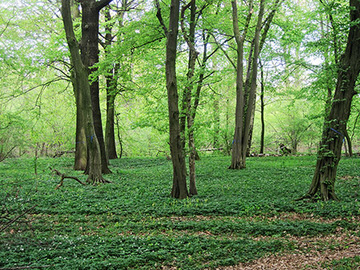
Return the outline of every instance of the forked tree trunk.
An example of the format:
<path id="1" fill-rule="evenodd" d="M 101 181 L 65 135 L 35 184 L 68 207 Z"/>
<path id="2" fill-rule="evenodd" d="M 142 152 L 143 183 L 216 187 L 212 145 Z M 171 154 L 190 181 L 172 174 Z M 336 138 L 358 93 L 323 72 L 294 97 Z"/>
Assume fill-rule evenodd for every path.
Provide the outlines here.
<path id="1" fill-rule="evenodd" d="M 70 10 L 69 0 L 62 0 L 62 9 L 61 9 L 66 37 L 71 56 L 71 60 L 73 67 L 78 93 L 79 102 L 82 104 L 82 108 L 86 116 L 85 122 L 86 132 L 86 138 L 88 149 L 88 163 L 87 165 L 89 173 L 87 181 L 94 184 L 100 182 L 108 182 L 102 178 L 101 163 L 101 157 L 99 145 L 96 134 L 95 133 L 93 121 L 92 108 L 90 92 L 90 87 L 88 77 L 88 72 L 80 57 L 78 42 L 75 37 Z"/>
<path id="2" fill-rule="evenodd" d="M 236 92 L 236 98 L 235 129 L 233 143 L 232 160 L 229 169 L 242 169 L 246 167 L 246 157 L 251 120 L 256 90 L 257 66 L 258 58 L 260 47 L 260 35 L 262 20 L 264 12 L 264 0 L 261 0 L 260 7 L 257 20 L 257 24 L 254 37 L 254 48 L 252 60 L 250 88 L 248 94 L 244 92 L 243 71 L 244 67 L 243 63 L 244 55 L 244 42 L 251 18 L 253 10 L 253 1 L 250 1 L 248 15 L 243 34 L 241 36 L 238 23 L 237 6 L 236 0 L 232 1 L 233 11 L 233 26 L 235 38 L 237 45 L 237 61 Z"/>
<path id="3" fill-rule="evenodd" d="M 325 122 L 323 132 L 322 139 L 318 153 L 318 158 L 314 175 L 310 188 L 306 197 L 316 198 L 319 193 L 321 200 L 325 201 L 338 199 L 335 193 L 335 184 L 337 167 L 341 157 L 341 150 L 347 123 L 350 114 L 352 98 L 356 94 L 354 90 L 356 81 L 360 70 L 360 25 L 358 21 L 360 18 L 360 0 L 350 0 L 350 8 L 351 6 L 350 16 L 351 26 L 349 31 L 347 44 L 345 52 L 340 62 L 338 73 L 337 83 L 335 93 L 332 101 L 330 113 Z"/>

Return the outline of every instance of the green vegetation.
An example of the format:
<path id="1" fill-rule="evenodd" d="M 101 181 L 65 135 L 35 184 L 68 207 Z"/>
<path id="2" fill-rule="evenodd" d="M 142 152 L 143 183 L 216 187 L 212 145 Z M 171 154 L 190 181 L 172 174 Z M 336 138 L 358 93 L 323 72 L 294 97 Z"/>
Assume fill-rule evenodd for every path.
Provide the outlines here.
<path id="1" fill-rule="evenodd" d="M 67 158 L 39 158 L 36 163 L 37 176 L 33 159 L 7 159 L 0 164 L 0 231 L 0 268 L 31 266 L 35 267 L 47 266 L 51 269 L 161 269 L 161 265 L 180 269 L 202 269 L 248 262 L 270 254 L 281 254 L 285 252 L 298 253 L 305 252 L 296 239 L 338 236 L 345 234 L 360 237 L 358 229 L 360 224 L 360 196 L 359 192 L 360 178 L 360 158 L 342 158 L 338 171 L 337 190 L 340 202 L 325 202 L 311 203 L 295 200 L 306 192 L 312 177 L 315 161 L 315 156 L 249 158 L 247 164 L 247 169 L 239 171 L 225 169 L 230 157 L 218 156 L 204 156 L 197 164 L 197 184 L 199 195 L 183 200 L 172 199 L 169 195 L 172 172 L 171 162 L 163 158 L 128 158 L 110 161 L 113 174 L 104 176 L 113 183 L 96 186 L 83 186 L 71 179 L 65 179 L 62 187 L 55 189 L 60 180 L 48 167 L 55 168 L 61 172 L 85 180 L 87 176 L 72 170 L 73 159 Z M 355 269 L 359 264 L 360 256 L 328 262 L 325 266 L 333 269 Z M 325 241 L 315 247 L 319 251 L 329 249 L 346 248 L 347 242 L 335 243 Z M 16 217 L 20 217 L 4 230 L 5 226 Z"/>

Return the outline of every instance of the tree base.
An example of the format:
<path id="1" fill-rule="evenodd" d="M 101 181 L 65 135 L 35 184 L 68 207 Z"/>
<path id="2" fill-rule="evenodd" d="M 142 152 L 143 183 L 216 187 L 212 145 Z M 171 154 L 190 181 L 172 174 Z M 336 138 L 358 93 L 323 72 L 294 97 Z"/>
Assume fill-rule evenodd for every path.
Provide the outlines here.
<path id="1" fill-rule="evenodd" d="M 91 177 L 89 176 L 86 182 L 89 184 L 93 185 L 104 184 L 108 183 L 112 183 L 112 182 L 101 177 L 93 177 L 95 176 Z"/>

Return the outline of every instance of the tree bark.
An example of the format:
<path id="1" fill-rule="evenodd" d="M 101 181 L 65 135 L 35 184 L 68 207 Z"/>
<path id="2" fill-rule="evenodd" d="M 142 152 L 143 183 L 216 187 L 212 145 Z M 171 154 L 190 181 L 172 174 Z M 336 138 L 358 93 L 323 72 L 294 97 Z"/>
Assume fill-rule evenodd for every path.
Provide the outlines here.
<path id="1" fill-rule="evenodd" d="M 184 153 L 180 133 L 178 98 L 177 82 L 176 75 L 176 63 L 177 41 L 180 7 L 180 0 L 171 0 L 169 26 L 167 33 L 166 56 L 166 82 L 168 98 L 170 144 L 171 157 L 173 166 L 173 185 L 171 193 L 171 196 L 175 198 L 185 198 L 189 196 L 186 183 L 186 169 Z"/>
<path id="2" fill-rule="evenodd" d="M 187 123 L 188 136 L 189 158 L 189 195 L 197 195 L 196 182 L 195 161 L 196 153 L 194 137 L 193 126 L 194 121 L 192 112 L 193 108 L 192 103 L 192 95 L 194 83 L 193 80 L 195 69 L 196 60 L 198 53 L 195 48 L 195 28 L 196 24 L 195 20 L 196 10 L 196 4 L 195 0 L 191 0 L 188 4 L 183 7 L 181 13 L 181 27 L 184 38 L 188 46 L 189 50 L 188 66 L 187 79 L 187 84 L 184 90 L 182 106 L 183 110 L 182 114 L 186 115 Z M 190 9 L 189 34 L 187 34 L 184 26 L 185 12 L 188 8 Z M 185 129 L 181 132 L 185 134 Z"/>
<path id="3" fill-rule="evenodd" d="M 106 110 L 105 140 L 105 149 L 109 159 L 116 159 L 118 158 L 116 150 L 115 133 L 115 100 L 118 93 L 117 88 L 117 82 L 118 78 L 117 75 L 120 68 L 120 64 L 115 64 L 110 68 L 107 76 L 106 77 L 106 93 L 107 97 Z M 107 7 L 105 13 L 105 23 L 106 21 L 105 30 L 105 44 L 104 46 L 105 54 L 109 54 L 112 44 L 114 37 L 112 33 L 113 24 L 111 22 L 111 16 L 110 9 L 111 8 Z M 120 16 L 120 26 L 122 26 L 121 20 L 122 22 L 123 11 Z"/>
<path id="4" fill-rule="evenodd" d="M 264 12 L 264 0 L 261 0 L 254 37 L 254 43 L 252 61 L 251 71 L 249 91 L 244 91 L 245 86 L 243 80 L 243 73 L 244 65 L 243 67 L 244 51 L 244 42 L 253 11 L 253 1 L 249 1 L 249 10 L 244 30 L 242 36 L 240 34 L 237 11 L 237 2 L 232 0 L 233 12 L 233 26 L 235 38 L 237 45 L 237 62 L 236 97 L 235 130 L 233 143 L 232 160 L 230 167 L 230 169 L 242 169 L 246 167 L 246 157 L 251 120 L 253 110 L 256 91 L 257 65 L 260 48 L 260 35 L 262 20 Z"/>
<path id="5" fill-rule="evenodd" d="M 264 154 L 264 147 L 265 129 L 265 118 L 264 120 L 265 111 L 264 96 L 265 88 L 264 73 L 262 65 L 260 61 L 260 67 L 261 85 L 260 101 L 261 119 L 261 126 L 260 145 L 260 149 L 259 154 Z"/>
<path id="6" fill-rule="evenodd" d="M 330 112 L 324 123 L 323 133 L 318 154 L 318 158 L 314 175 L 310 188 L 306 197 L 310 197 L 316 199 L 317 197 L 325 201 L 338 199 L 335 193 L 335 184 L 337 168 L 341 157 L 341 150 L 348 119 L 350 115 L 352 99 L 355 93 L 355 85 L 360 69 L 360 25 L 358 21 L 360 18 L 360 1 L 356 0 L 350 0 L 350 18 L 351 24 L 348 36 L 346 49 L 341 59 L 338 72 L 337 83 L 334 96 L 332 100 Z"/>
<path id="7" fill-rule="evenodd" d="M 102 178 L 100 147 L 95 132 L 93 121 L 90 87 L 88 77 L 88 70 L 81 60 L 78 43 L 74 34 L 72 21 L 69 0 L 62 0 L 62 7 L 61 9 L 66 37 L 71 56 L 71 61 L 73 65 L 74 75 L 76 82 L 78 93 L 78 97 L 86 116 L 86 140 L 88 148 L 88 177 L 87 181 L 94 184 L 100 182 L 108 182 Z"/>
<path id="8" fill-rule="evenodd" d="M 81 97 L 81 90 L 77 84 L 76 75 L 73 69 L 71 72 L 71 78 L 74 91 L 75 100 L 76 104 L 76 132 L 75 153 L 74 170 L 85 170 L 87 165 L 87 156 L 86 133 L 86 116 L 85 111 L 82 106 Z"/>
<path id="9" fill-rule="evenodd" d="M 111 0 L 104 0 L 100 1 L 92 0 L 81 0 L 82 14 L 82 36 L 80 46 L 83 64 L 89 69 L 90 73 L 96 72 L 95 64 L 99 62 L 98 34 L 99 30 L 99 14 L 100 10 L 111 2 Z M 101 154 L 101 160 L 102 170 L 103 174 L 112 173 L 108 167 L 108 160 L 105 147 L 103 132 L 99 98 L 99 83 L 98 78 L 94 77 L 90 85 L 91 97 L 94 125 L 96 136 L 98 137 Z"/>

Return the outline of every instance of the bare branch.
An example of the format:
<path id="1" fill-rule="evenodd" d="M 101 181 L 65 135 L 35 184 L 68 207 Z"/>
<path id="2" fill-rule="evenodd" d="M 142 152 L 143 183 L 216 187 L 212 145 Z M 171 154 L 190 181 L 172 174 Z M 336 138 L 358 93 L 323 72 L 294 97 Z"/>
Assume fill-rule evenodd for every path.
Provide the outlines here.
<path id="1" fill-rule="evenodd" d="M 168 32 L 167 27 L 166 27 L 162 17 L 161 9 L 160 5 L 159 0 L 155 0 L 155 3 L 157 11 L 156 16 L 158 19 L 160 23 L 160 24 L 162 27 L 166 36 L 168 35 Z"/>

